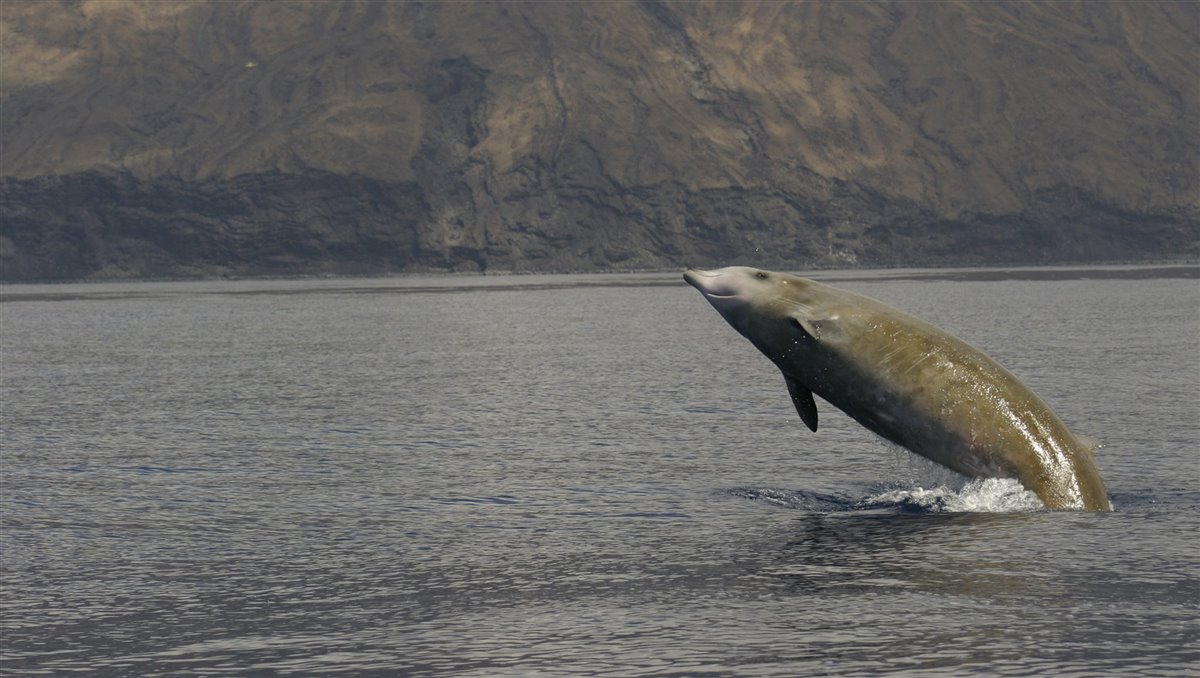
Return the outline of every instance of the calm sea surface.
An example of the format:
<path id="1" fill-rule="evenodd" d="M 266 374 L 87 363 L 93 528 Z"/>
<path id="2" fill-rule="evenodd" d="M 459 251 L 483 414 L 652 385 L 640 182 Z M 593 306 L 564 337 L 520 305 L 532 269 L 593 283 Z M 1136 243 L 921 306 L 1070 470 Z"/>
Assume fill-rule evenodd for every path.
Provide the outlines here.
<path id="1" fill-rule="evenodd" d="M 1200 285 L 1196 267 L 1114 269 L 825 273 L 816 277 L 897 305 L 965 337 L 1022 377 L 1075 431 L 1104 441 L 1097 459 L 1117 510 L 1112 514 L 1050 513 L 1008 480 L 969 484 L 884 443 L 823 402 L 817 434 L 799 422 L 776 370 L 676 274 L 4 286 L 0 295 L 0 674 L 27 676 L 81 672 L 102 675 L 869 675 L 1196 675 L 1200 661 Z"/>

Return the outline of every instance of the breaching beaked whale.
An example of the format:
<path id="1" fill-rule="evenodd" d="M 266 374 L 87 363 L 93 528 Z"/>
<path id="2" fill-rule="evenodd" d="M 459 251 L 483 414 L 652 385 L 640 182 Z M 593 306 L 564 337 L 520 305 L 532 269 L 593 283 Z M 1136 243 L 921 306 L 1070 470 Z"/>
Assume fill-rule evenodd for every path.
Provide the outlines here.
<path id="1" fill-rule="evenodd" d="M 1093 459 L 1095 444 L 1070 432 L 1058 416 L 1018 378 L 977 349 L 941 329 L 870 298 L 796 276 L 746 267 L 730 267 L 712 271 L 688 270 L 684 276 L 738 332 L 747 338 L 782 371 L 790 396 L 802 420 L 813 432 L 817 430 L 816 394 L 883 438 L 966 476 L 1016 479 L 1051 509 L 1112 510 L 1106 490 Z"/>

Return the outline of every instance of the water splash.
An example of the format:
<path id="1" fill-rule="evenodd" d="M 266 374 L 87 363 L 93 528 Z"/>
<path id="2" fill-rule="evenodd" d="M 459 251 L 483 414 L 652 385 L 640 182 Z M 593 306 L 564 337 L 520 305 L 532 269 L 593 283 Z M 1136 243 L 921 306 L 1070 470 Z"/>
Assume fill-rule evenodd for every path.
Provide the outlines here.
<path id="1" fill-rule="evenodd" d="M 871 510 L 885 508 L 898 508 L 902 510 L 918 512 L 989 512 L 997 513 L 1024 512 L 1044 510 L 1044 506 L 1034 493 L 1027 490 L 1014 479 L 976 479 L 968 482 L 958 490 L 942 484 L 929 490 L 919 486 L 914 488 L 890 490 L 859 501 L 854 508 L 861 510 Z"/>
<path id="2" fill-rule="evenodd" d="M 870 511 L 924 513 L 1003 513 L 1041 511 L 1045 508 L 1037 496 L 1012 479 L 977 479 L 964 482 L 960 488 L 945 484 L 930 485 L 931 489 L 909 483 L 900 484 L 892 483 L 870 489 L 864 498 L 856 499 L 851 496 L 826 494 L 802 490 L 790 490 L 774 488 L 737 488 L 727 491 L 732 495 L 789 509 L 820 513 Z"/>
<path id="3" fill-rule="evenodd" d="M 887 476 L 904 485 L 923 487 L 947 487 L 957 491 L 963 489 L 971 479 L 935 462 L 881 438 L 877 438 L 876 443 L 884 457 L 891 459 L 886 471 Z"/>

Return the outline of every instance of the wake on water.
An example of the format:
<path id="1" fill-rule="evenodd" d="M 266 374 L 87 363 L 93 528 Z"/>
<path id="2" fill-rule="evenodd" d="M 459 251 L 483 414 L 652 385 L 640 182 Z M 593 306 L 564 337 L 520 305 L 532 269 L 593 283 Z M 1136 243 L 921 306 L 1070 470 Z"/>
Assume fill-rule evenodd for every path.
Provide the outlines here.
<path id="1" fill-rule="evenodd" d="M 921 486 L 898 487 L 894 484 L 871 487 L 866 496 L 836 495 L 806 491 L 769 488 L 736 488 L 729 492 L 735 496 L 769 503 L 787 508 L 815 512 L 861 511 L 927 513 L 952 512 L 1028 512 L 1045 510 L 1041 501 L 1014 479 L 975 479 L 958 488 L 940 485 L 927 489 Z"/>
<path id="2" fill-rule="evenodd" d="M 797 490 L 765 488 L 738 488 L 731 491 L 733 495 L 794 509 L 817 512 L 856 511 L 928 513 L 978 512 L 983 513 L 1031 512 L 1045 510 L 1043 503 L 1015 479 L 969 479 L 900 447 L 879 441 L 893 456 L 891 475 L 895 480 L 866 488 L 866 496 L 836 495 Z"/>
<path id="3" fill-rule="evenodd" d="M 929 489 L 918 486 L 910 489 L 896 489 L 860 500 L 854 508 L 858 509 L 880 509 L 895 508 L 916 512 L 1024 512 L 1044 510 L 1044 506 L 1034 493 L 1027 490 L 1015 479 L 974 479 L 957 490 L 943 485 Z"/>

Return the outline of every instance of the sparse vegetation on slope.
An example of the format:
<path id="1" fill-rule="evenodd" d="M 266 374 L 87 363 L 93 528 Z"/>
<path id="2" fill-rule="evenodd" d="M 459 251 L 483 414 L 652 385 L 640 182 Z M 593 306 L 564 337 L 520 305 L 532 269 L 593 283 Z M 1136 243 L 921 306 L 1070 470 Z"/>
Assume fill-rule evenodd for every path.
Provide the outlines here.
<path id="1" fill-rule="evenodd" d="M 104 2 L 7 2 L 0 5 L 0 276 L 6 279 L 388 272 L 411 270 L 570 270 L 751 262 L 772 266 L 968 264 L 1200 257 L 1200 4 L 1180 2 L 1110 3 L 396 3 Z"/>

